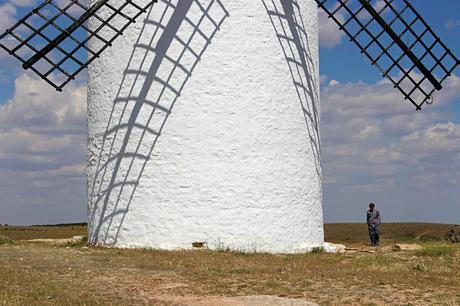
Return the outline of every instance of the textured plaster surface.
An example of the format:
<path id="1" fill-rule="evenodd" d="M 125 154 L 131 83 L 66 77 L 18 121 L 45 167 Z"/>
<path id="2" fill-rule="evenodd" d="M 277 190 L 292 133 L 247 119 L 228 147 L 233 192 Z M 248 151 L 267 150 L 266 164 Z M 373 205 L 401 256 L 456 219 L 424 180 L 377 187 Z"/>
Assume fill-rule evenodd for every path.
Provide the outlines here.
<path id="1" fill-rule="evenodd" d="M 319 159 L 319 98 L 317 32 L 317 9 L 313 0 L 165 1 L 159 2 L 108 49 L 89 69 L 88 121 L 89 129 L 88 152 L 88 206 L 89 238 L 92 243 L 122 247 L 147 247 L 167 249 L 192 248 L 192 242 L 206 242 L 208 247 L 277 252 L 299 252 L 323 245 L 321 170 Z"/>

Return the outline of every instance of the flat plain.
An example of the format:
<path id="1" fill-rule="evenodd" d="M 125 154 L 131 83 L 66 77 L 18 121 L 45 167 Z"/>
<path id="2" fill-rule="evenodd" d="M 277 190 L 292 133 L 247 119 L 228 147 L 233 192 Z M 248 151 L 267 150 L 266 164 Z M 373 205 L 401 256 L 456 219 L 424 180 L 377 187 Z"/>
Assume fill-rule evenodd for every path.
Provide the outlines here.
<path id="1" fill-rule="evenodd" d="M 145 249 L 118 249 L 87 246 L 85 242 L 73 241 L 69 238 L 87 233 L 85 225 L 40 226 L 24 227 L 0 226 L 0 305 L 271 305 L 275 301 L 281 305 L 298 305 L 291 302 L 312 302 L 321 305 L 460 305 L 460 246 L 446 241 L 446 234 L 451 225 L 419 223 L 390 223 L 382 225 L 382 247 L 376 248 L 367 247 L 367 229 L 365 224 L 350 223 L 346 224 L 325 224 L 326 241 L 345 244 L 348 248 L 343 254 L 330 254 L 319 251 L 306 254 L 287 255 L 259 253 L 244 253 L 233 250 L 212 251 L 204 249 L 189 251 L 168 251 Z M 395 243 L 417 243 L 422 249 L 410 251 L 395 251 Z M 256 304 L 240 298 L 249 297 L 264 297 Z"/>

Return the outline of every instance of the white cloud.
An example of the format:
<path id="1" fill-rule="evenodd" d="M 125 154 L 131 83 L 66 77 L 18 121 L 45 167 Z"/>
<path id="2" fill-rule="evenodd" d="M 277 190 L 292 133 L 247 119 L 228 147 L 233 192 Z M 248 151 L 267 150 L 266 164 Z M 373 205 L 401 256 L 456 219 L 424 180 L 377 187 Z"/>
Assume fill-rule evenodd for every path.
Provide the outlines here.
<path id="1" fill-rule="evenodd" d="M 15 16 L 17 12 L 16 7 L 10 3 L 5 3 L 1 5 L 0 6 L 0 32 L 2 33 L 9 27 L 14 24 L 15 20 Z"/>
<path id="2" fill-rule="evenodd" d="M 24 7 L 31 6 L 37 3 L 35 0 L 11 0 L 9 1 L 4 3 L 0 5 L 0 33 L 2 33 L 16 22 L 17 7 Z"/>
<path id="3" fill-rule="evenodd" d="M 381 132 L 382 132 L 379 126 L 375 124 L 369 124 L 364 127 L 364 128 L 360 130 L 357 136 L 359 136 L 357 138 L 362 141 L 363 140 L 369 139 L 369 138 L 378 136 Z"/>
<path id="4" fill-rule="evenodd" d="M 456 20 L 452 19 L 450 19 L 446 21 L 444 25 L 445 25 L 446 28 L 450 30 L 454 29 L 458 27 L 460 27 L 460 19 Z"/>
<path id="5" fill-rule="evenodd" d="M 333 48 L 338 45 L 341 44 L 342 40 L 345 35 L 344 31 L 340 31 L 338 25 L 330 18 L 329 18 L 325 11 L 319 9 L 319 43 L 320 47 L 327 48 Z M 341 16 L 336 16 L 340 21 Z"/>
<path id="6" fill-rule="evenodd" d="M 418 111 L 408 102 L 387 82 L 379 82 L 375 84 L 357 83 L 340 83 L 334 80 L 324 87 L 321 95 L 322 107 L 322 118 L 321 127 L 325 183 L 348 188 L 365 185 L 373 190 L 385 188 L 389 186 L 399 186 L 398 181 L 402 175 L 408 179 L 404 186 L 421 186 L 415 178 L 422 177 L 428 168 L 430 181 L 433 185 L 442 180 L 448 182 L 456 182 L 460 180 L 460 166 L 458 162 L 460 149 L 460 123 L 452 122 L 452 114 L 441 110 L 460 97 L 460 78 L 453 76 L 444 82 L 444 89 L 435 97 L 434 106 L 426 105 L 422 111 Z M 424 178 L 424 184 L 428 183 L 428 178 Z M 441 188 L 449 188 L 447 183 Z"/>
<path id="7" fill-rule="evenodd" d="M 386 2 L 383 0 L 378 0 L 373 4 L 373 8 L 378 12 L 379 12 L 386 6 Z M 387 10 L 389 10 L 388 8 Z"/>
<path id="8" fill-rule="evenodd" d="M 80 15 L 84 13 L 84 9 L 82 9 L 79 5 L 75 4 L 74 0 L 56 0 L 57 3 L 60 8 L 67 8 L 66 11 L 69 14 L 75 17 L 79 17 Z M 80 0 L 77 2 L 85 7 L 88 7 L 89 1 L 90 0 Z"/>
<path id="9" fill-rule="evenodd" d="M 85 209 L 85 178 L 84 174 L 86 154 L 86 87 L 73 83 L 68 85 L 61 94 L 56 91 L 45 82 L 29 74 L 22 74 L 16 79 L 14 94 L 7 104 L 0 106 L 0 190 L 3 198 L 9 201 L 1 201 L 0 208 L 6 213 L 2 214 L 3 223 L 27 222 L 47 223 L 51 222 L 83 220 Z M 11 209 L 11 205 L 25 207 L 17 209 L 18 214 Z"/>
<path id="10" fill-rule="evenodd" d="M 426 128 L 405 136 L 401 140 L 399 150 L 402 153 L 407 153 L 415 157 L 420 156 L 426 157 L 428 155 L 432 156 L 437 155 L 442 152 L 452 152 L 456 153 L 460 151 L 460 125 L 450 122 L 445 123 L 440 123 L 434 124 Z"/>
<path id="11" fill-rule="evenodd" d="M 30 74 L 22 74 L 15 80 L 15 90 L 14 97 L 5 105 L 0 108 L 0 129 L 5 130 L 12 128 L 25 128 L 36 133 L 42 131 L 47 133 L 62 134 L 63 132 L 72 133 L 82 133 L 81 129 L 86 109 L 85 102 L 86 92 L 85 88 L 71 83 L 63 93 L 59 93 L 45 82 Z"/>
<path id="12" fill-rule="evenodd" d="M 36 5 L 37 3 L 37 1 L 33 0 L 10 0 L 10 3 L 16 6 L 22 7 L 26 7 Z"/>
<path id="13" fill-rule="evenodd" d="M 326 84 L 329 80 L 329 77 L 326 75 L 320 75 L 320 80 L 319 78 L 320 84 L 321 86 L 326 85 Z"/>

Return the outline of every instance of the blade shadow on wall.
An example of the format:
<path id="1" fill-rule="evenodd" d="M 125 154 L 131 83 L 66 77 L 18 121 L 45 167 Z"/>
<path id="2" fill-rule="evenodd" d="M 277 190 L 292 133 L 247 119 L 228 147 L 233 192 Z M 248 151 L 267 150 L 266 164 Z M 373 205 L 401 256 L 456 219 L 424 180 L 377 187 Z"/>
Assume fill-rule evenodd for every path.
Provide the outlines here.
<path id="1" fill-rule="evenodd" d="M 92 162 L 97 163 L 96 170 L 92 175 L 88 198 L 89 226 L 90 242 L 94 244 L 101 243 L 108 245 L 116 244 L 124 221 L 147 163 L 151 160 L 153 151 L 173 107 L 212 40 L 229 14 L 220 0 L 203 1 L 199 0 L 176 1 L 168 0 L 161 0 L 151 9 L 143 25 L 126 69 L 118 92 L 114 100 L 98 159 Z M 153 9 L 162 11 L 158 19 L 152 17 Z M 147 36 L 150 43 L 144 43 Z M 174 44 L 175 48 L 169 48 Z M 199 17 L 197 21 L 197 10 Z"/>
<path id="2" fill-rule="evenodd" d="M 319 105 L 319 93 L 314 89 L 319 87 L 319 80 L 316 79 L 318 68 L 311 56 L 311 50 L 305 24 L 303 22 L 301 7 L 296 0 L 287 1 L 281 0 L 262 0 L 275 32 L 285 57 L 292 79 L 305 119 L 310 144 L 315 155 L 315 165 L 318 176 L 321 177 L 321 166 L 319 163 L 321 150 L 319 128 L 319 124 L 320 116 L 318 107 Z"/>

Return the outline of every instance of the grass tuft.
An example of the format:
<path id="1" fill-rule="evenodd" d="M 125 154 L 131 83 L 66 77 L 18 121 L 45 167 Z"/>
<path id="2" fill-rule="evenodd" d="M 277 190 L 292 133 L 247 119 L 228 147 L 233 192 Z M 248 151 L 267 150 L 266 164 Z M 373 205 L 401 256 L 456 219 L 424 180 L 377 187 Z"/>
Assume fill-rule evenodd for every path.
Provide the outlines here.
<path id="1" fill-rule="evenodd" d="M 14 241 L 8 237 L 3 235 L 0 235 L 0 245 L 10 245 L 14 243 Z"/>
<path id="2" fill-rule="evenodd" d="M 311 251 L 311 253 L 316 254 L 324 253 L 324 248 L 320 247 L 314 247 Z"/>
<path id="3" fill-rule="evenodd" d="M 87 246 L 88 244 L 88 237 L 89 236 L 85 235 L 80 239 L 75 239 L 67 242 L 62 246 L 67 247 L 78 247 Z"/>
<path id="4" fill-rule="evenodd" d="M 424 264 L 422 263 L 418 263 L 413 266 L 413 270 L 417 272 L 426 272 L 428 271 L 428 267 Z"/>
<path id="5" fill-rule="evenodd" d="M 456 252 L 456 248 L 450 245 L 437 243 L 439 244 L 430 244 L 423 247 L 423 249 L 419 250 L 414 253 L 418 256 L 433 257 L 446 257 L 454 255 Z"/>

